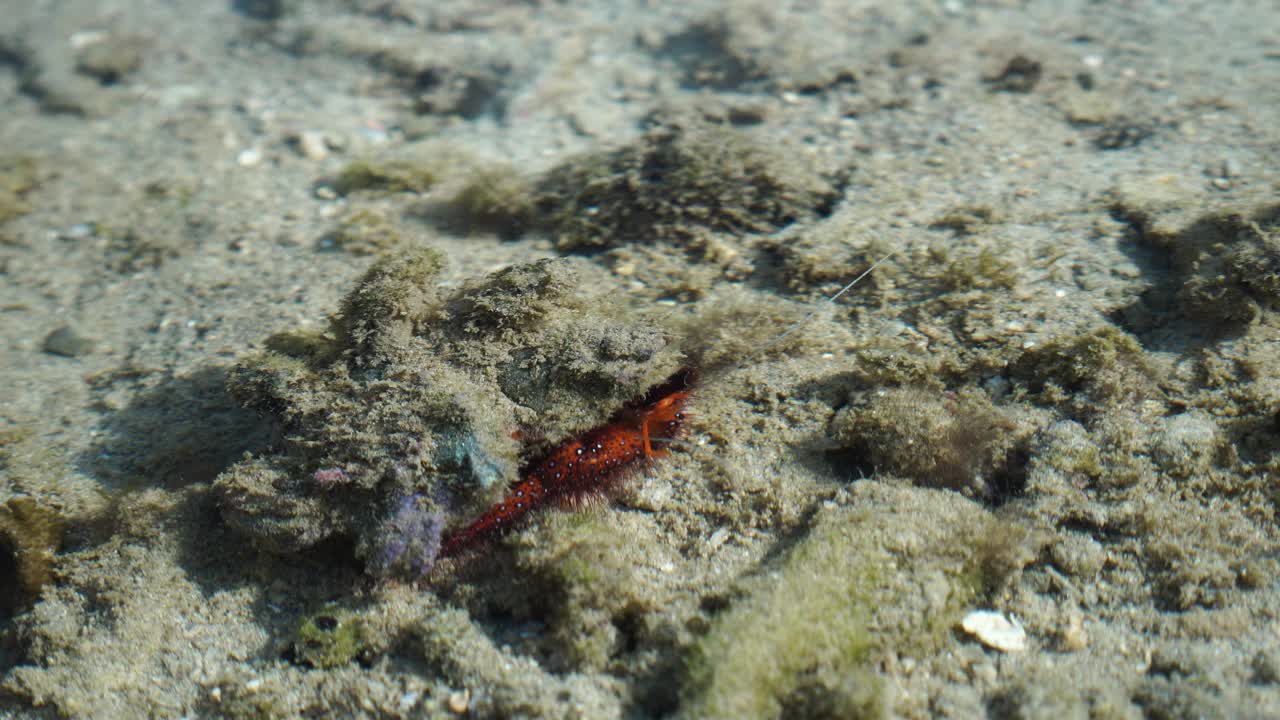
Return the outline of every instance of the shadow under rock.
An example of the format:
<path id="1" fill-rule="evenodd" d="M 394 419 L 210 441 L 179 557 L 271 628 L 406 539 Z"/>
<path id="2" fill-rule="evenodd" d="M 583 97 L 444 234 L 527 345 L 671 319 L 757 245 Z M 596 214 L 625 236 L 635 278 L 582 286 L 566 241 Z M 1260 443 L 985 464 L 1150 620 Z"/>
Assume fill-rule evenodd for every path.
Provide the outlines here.
<path id="1" fill-rule="evenodd" d="M 290 644 L 300 616 L 334 601 L 349 605 L 370 585 L 361 565 L 354 560 L 354 552 L 346 539 L 333 540 L 292 555 L 276 555 L 257 548 L 251 540 L 234 531 L 223 522 L 216 495 L 206 488 L 191 488 L 172 517 L 173 532 L 178 536 L 177 563 L 205 597 L 209 597 L 238 588 L 257 587 L 248 610 L 257 624 L 271 637 L 257 652 L 258 659 L 267 661 L 290 660 Z M 370 602 L 366 596 L 359 604 Z"/>
<path id="2" fill-rule="evenodd" d="M 72 554 L 105 542 L 118 531 L 122 512 L 149 512 L 139 506 L 129 507 L 132 491 L 156 488 L 172 491 L 195 490 L 179 500 L 175 508 L 157 511 L 156 522 L 175 526 L 184 555 L 204 558 L 189 568 L 193 577 L 214 577 L 204 570 L 219 563 L 234 574 L 237 562 L 222 541 L 210 539 L 224 531 L 207 488 L 200 488 L 250 449 L 265 446 L 270 439 L 271 425 L 239 407 L 225 392 L 225 371 L 219 368 L 205 368 L 185 376 L 164 379 L 154 386 L 138 391 L 127 407 L 105 416 L 92 444 L 73 459 L 78 471 L 100 482 L 110 501 L 107 511 L 79 518 L 64 528 L 58 550 L 61 555 Z M 25 660 L 26 648 L 9 623 L 11 607 L 0 607 L 0 673 Z M 96 376 L 89 382 L 101 408 L 109 393 L 127 384 L 142 385 L 155 376 L 125 370 Z M 19 573 L 15 552 L 6 551 L 4 539 L 0 537 L 0 578 L 15 578 Z M 244 582 L 242 570 L 238 579 L 220 578 L 202 584 L 206 593 Z M 0 696 L 0 717 L 4 706 Z"/>
<path id="3" fill-rule="evenodd" d="M 337 539 L 295 555 L 279 556 L 260 550 L 251 540 L 235 532 L 223 520 L 216 493 L 208 485 L 247 452 L 264 452 L 272 443 L 273 421 L 241 407 L 225 390 L 226 370 L 209 366 L 180 377 L 169 378 L 136 394 L 128 406 L 105 417 L 98 440 L 79 459 L 80 468 L 114 491 L 122 513 L 156 513 L 155 524 L 167 527 L 163 532 L 177 539 L 177 564 L 206 597 L 251 585 L 263 589 L 251 603 L 250 613 L 273 639 L 258 651 L 262 660 L 280 660 L 297 622 L 297 614 L 351 594 L 368 585 L 348 539 Z M 172 505 L 146 509 L 147 499 L 128 509 L 136 492 L 151 489 L 169 490 Z M 94 387 L 100 394 L 123 382 L 145 382 L 150 378 L 120 373 Z"/>
<path id="4" fill-rule="evenodd" d="M 1112 319 L 1139 338 L 1143 346 L 1150 350 L 1187 354 L 1242 336 L 1265 308 L 1280 306 L 1280 239 L 1280 204 L 1259 208 L 1248 216 L 1231 213 L 1209 213 L 1176 232 L 1159 231 L 1152 216 L 1116 207 L 1112 215 L 1129 226 L 1129 241 L 1120 246 L 1150 281 L 1148 289 L 1128 305 L 1115 311 Z"/>
<path id="5" fill-rule="evenodd" d="M 167 379 L 137 394 L 128 406 L 105 417 L 100 427 L 100 436 L 78 459 L 78 468 L 114 490 L 129 490 L 150 487 L 173 489 L 196 483 L 208 483 L 245 453 L 264 449 L 271 443 L 272 421 L 239 406 L 225 390 L 226 372 L 222 367 L 201 368 L 190 374 Z M 146 379 L 129 376 L 117 376 L 100 382 L 94 389 L 99 395 L 109 391 L 116 383 Z"/>
<path id="6" fill-rule="evenodd" d="M 193 490 L 179 508 L 185 554 L 190 558 L 190 569 L 208 570 L 200 564 L 225 565 L 218 556 L 228 547 L 253 548 L 252 542 L 227 529 L 212 491 L 204 487 L 248 453 L 257 454 L 267 450 L 273 442 L 274 424 L 271 419 L 241 407 L 226 391 L 226 369 L 208 366 L 186 375 L 166 379 L 136 394 L 128 406 L 105 417 L 100 427 L 100 435 L 78 460 L 80 470 L 98 479 L 122 500 L 130 493 L 144 489 Z M 294 565 L 323 564 L 338 567 L 352 564 L 350 547 L 322 547 L 289 559 Z M 95 392 L 105 393 L 121 382 L 143 382 L 148 379 L 131 374 L 119 374 L 95 384 Z"/>

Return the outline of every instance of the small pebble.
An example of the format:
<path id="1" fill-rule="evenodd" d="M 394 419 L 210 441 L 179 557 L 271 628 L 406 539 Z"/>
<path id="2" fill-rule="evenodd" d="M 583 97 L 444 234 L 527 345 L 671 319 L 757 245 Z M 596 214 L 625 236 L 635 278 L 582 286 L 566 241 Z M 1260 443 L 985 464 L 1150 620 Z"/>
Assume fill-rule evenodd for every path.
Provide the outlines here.
<path id="1" fill-rule="evenodd" d="M 324 134 L 318 131 L 310 130 L 301 132 L 296 137 L 296 146 L 300 154 L 307 159 L 318 161 L 323 160 L 329 156 L 329 148 Z"/>
<path id="2" fill-rule="evenodd" d="M 1161 471 L 1179 477 L 1187 477 L 1206 472 L 1211 468 L 1218 448 L 1221 444 L 1221 438 L 1217 424 L 1212 416 L 1202 411 L 1194 410 L 1161 419 L 1151 430 L 1151 456 Z"/>
<path id="3" fill-rule="evenodd" d="M 62 233 L 62 238 L 68 240 L 82 240 L 92 237 L 95 233 L 95 227 L 87 223 L 80 223 L 72 226 Z"/>
<path id="4" fill-rule="evenodd" d="M 470 690 L 464 690 L 462 691 L 454 692 L 450 694 L 447 700 L 447 706 L 450 711 L 456 714 L 460 715 L 468 711 L 470 702 Z"/>
<path id="5" fill-rule="evenodd" d="M 970 673 L 973 680 L 980 685 L 990 687 L 995 685 L 999 678 L 999 674 L 995 665 L 990 662 L 980 662 L 970 668 Z"/>
<path id="6" fill-rule="evenodd" d="M 240 152 L 237 157 L 237 163 L 243 167 L 254 167 L 260 164 L 262 160 L 262 154 L 257 148 L 248 148 Z"/>
<path id="7" fill-rule="evenodd" d="M 1234 178 L 1239 177 L 1242 173 L 1242 168 L 1240 163 L 1233 158 L 1226 158 L 1217 164 L 1217 176 L 1223 178 Z"/>
<path id="8" fill-rule="evenodd" d="M 969 613 L 963 618 L 961 625 L 964 630 L 978 639 L 981 643 L 989 648 L 1005 652 L 1019 652 L 1026 649 L 1026 633 L 1020 624 L 995 611 L 977 610 Z"/>
<path id="9" fill-rule="evenodd" d="M 1089 643 L 1088 635 L 1083 624 L 1083 618 L 1078 614 L 1070 615 L 1066 624 L 1061 630 L 1059 646 L 1063 652 L 1075 652 L 1086 649 Z"/>
<path id="10" fill-rule="evenodd" d="M 79 42 L 76 64 L 77 71 L 94 78 L 104 84 L 113 84 L 121 81 L 139 69 L 142 63 L 145 42 L 141 37 L 127 34 L 104 33 L 95 35 L 88 40 L 82 36 L 80 40 L 73 39 L 73 45 Z"/>
<path id="11" fill-rule="evenodd" d="M 1096 576 L 1104 567 L 1107 557 L 1105 548 L 1093 538 L 1078 534 L 1066 534 L 1050 550 L 1050 556 L 1055 565 L 1070 576 L 1090 579 Z"/>
<path id="12" fill-rule="evenodd" d="M 42 347 L 45 352 L 66 357 L 76 357 L 86 355 L 92 352 L 96 344 L 95 340 L 80 333 L 75 329 L 67 324 L 51 332 L 45 339 Z"/>
<path id="13" fill-rule="evenodd" d="M 407 712 L 412 709 L 418 704 L 421 694 L 416 691 L 408 691 L 401 695 L 398 702 L 397 709 L 402 713 Z"/>
<path id="14" fill-rule="evenodd" d="M 72 49 L 79 50 L 94 44 L 102 42 L 108 37 L 108 33 L 101 30 L 86 30 L 73 33 L 68 39 L 69 44 Z"/>

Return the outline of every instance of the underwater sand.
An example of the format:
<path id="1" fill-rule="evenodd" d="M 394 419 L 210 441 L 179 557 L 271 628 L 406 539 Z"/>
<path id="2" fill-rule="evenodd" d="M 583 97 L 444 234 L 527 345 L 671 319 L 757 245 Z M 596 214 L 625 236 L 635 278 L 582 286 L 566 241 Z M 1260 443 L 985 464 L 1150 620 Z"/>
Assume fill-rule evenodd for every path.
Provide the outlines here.
<path id="1" fill-rule="evenodd" d="M 728 717 L 1280 717 L 1280 593 L 1276 520 L 1280 446 L 1280 7 L 1250 2 L 561 3 L 313 0 L 4 2 L 0 14 L 0 717 Z M 229 486 L 236 464 L 283 454 L 282 418 L 237 401 L 233 367 L 289 338 L 319 337 L 373 264 L 428 247 L 447 261 L 426 287 L 435 298 L 465 298 L 496 271 L 553 257 L 572 286 L 540 317 L 479 337 L 499 353 L 540 323 L 584 329 L 537 361 L 598 379 L 600 393 L 566 382 L 508 388 L 524 449 L 500 420 L 478 424 L 522 459 L 590 427 L 681 365 L 703 370 L 680 441 L 611 496 L 571 512 L 549 512 L 424 577 L 373 577 L 362 543 L 383 505 L 334 504 L 324 540 L 284 554 L 267 539 L 312 537 L 313 525 L 276 523 L 288 501 L 320 493 L 295 478 L 266 489 L 243 523 Z M 1025 629 L 1025 650 L 991 648 L 961 627 L 973 610 L 993 610 Z M 602 355 L 626 332 L 665 339 L 652 364 L 602 373 Z M 459 350 L 450 365 L 483 388 L 498 360 L 467 364 Z M 891 258 L 836 303 L 823 301 L 888 252 Z M 663 155 L 663 132 L 708 151 Z M 414 336 L 471 332 L 455 316 Z M 601 160 L 641 158 L 629 175 Z"/>

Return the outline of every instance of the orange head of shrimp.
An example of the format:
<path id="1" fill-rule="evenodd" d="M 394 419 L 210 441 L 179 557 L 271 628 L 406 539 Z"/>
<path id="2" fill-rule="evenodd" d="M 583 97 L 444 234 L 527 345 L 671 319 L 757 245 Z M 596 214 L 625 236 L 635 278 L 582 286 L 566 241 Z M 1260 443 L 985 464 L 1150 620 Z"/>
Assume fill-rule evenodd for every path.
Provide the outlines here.
<path id="1" fill-rule="evenodd" d="M 654 387 L 640 400 L 635 402 L 629 409 L 637 420 L 643 436 L 645 457 L 666 455 L 668 451 L 662 447 L 654 448 L 655 443 L 674 439 L 687 416 L 685 408 L 698 377 L 698 370 L 685 368 L 672 375 L 668 380 Z"/>

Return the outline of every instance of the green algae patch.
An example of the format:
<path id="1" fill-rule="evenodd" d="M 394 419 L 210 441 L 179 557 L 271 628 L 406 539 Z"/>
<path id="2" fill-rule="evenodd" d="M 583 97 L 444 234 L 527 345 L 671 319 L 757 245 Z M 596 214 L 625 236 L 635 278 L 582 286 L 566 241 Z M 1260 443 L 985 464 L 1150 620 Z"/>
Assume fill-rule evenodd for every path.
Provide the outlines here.
<path id="1" fill-rule="evenodd" d="M 322 330 L 312 329 L 298 329 L 276 333 L 264 340 L 265 348 L 278 356 L 302 361 L 310 365 L 322 365 L 333 361 L 339 348 L 332 334 Z"/>
<path id="2" fill-rule="evenodd" d="M 1022 275 L 1022 268 L 998 247 L 979 247 L 975 253 L 956 253 L 942 246 L 934 246 L 929 254 L 945 269 L 941 276 L 944 288 L 955 293 L 972 290 L 1009 289 L 1016 287 Z"/>
<path id="3" fill-rule="evenodd" d="M 1021 374 L 1039 379 L 1043 382 L 1053 382 L 1068 390 L 1078 390 L 1087 381 L 1102 373 L 1109 372 L 1124 362 L 1131 362 L 1143 354 L 1143 350 L 1137 340 L 1114 327 L 1109 325 L 1077 336 L 1056 339 L 1026 354 L 1017 368 Z"/>
<path id="4" fill-rule="evenodd" d="M 548 173 L 537 183 L 541 219 L 561 250 L 603 250 L 630 244 L 671 243 L 705 253 L 716 245 L 707 242 L 708 233 L 767 233 L 801 219 L 827 214 L 836 194 L 832 186 L 793 157 L 785 156 L 752 140 L 748 135 L 726 128 L 697 126 L 690 130 L 665 128 L 650 133 L 635 144 L 612 151 L 584 156 Z"/>
<path id="5" fill-rule="evenodd" d="M 929 224 L 930 229 L 951 231 L 958 235 L 969 235 L 978 232 L 985 227 L 1002 221 L 999 211 L 989 206 L 961 206 L 953 208 L 932 220 Z"/>
<path id="6" fill-rule="evenodd" d="M 927 657 L 954 640 L 954 630 L 963 614 L 993 596 L 987 594 L 1036 557 L 1035 537 L 1011 522 L 997 520 L 979 504 L 944 491 L 862 481 L 820 509 L 809 533 L 798 542 L 775 570 L 744 581 L 742 598 L 714 618 L 710 629 L 693 649 L 680 717 L 776 718 L 781 716 L 859 718 L 884 717 L 888 700 L 875 668 L 882 657 Z"/>
<path id="7" fill-rule="evenodd" d="M 329 605 L 301 619 L 296 633 L 293 647 L 295 656 L 298 661 L 320 669 L 339 667 L 353 661 L 366 650 L 366 630 L 359 614 L 336 605 Z"/>
<path id="8" fill-rule="evenodd" d="M 782 715 L 782 700 L 801 686 L 803 673 L 817 667 L 827 668 L 837 676 L 859 676 L 867 687 L 864 704 L 847 717 L 878 717 L 882 712 L 877 678 L 864 668 L 871 645 L 868 628 L 870 589 L 881 581 L 883 557 L 859 554 L 842 523 L 823 523 L 795 549 L 771 584 L 719 618 L 698 647 L 689 674 L 690 703 L 683 708 L 685 717 L 773 718 Z"/>

